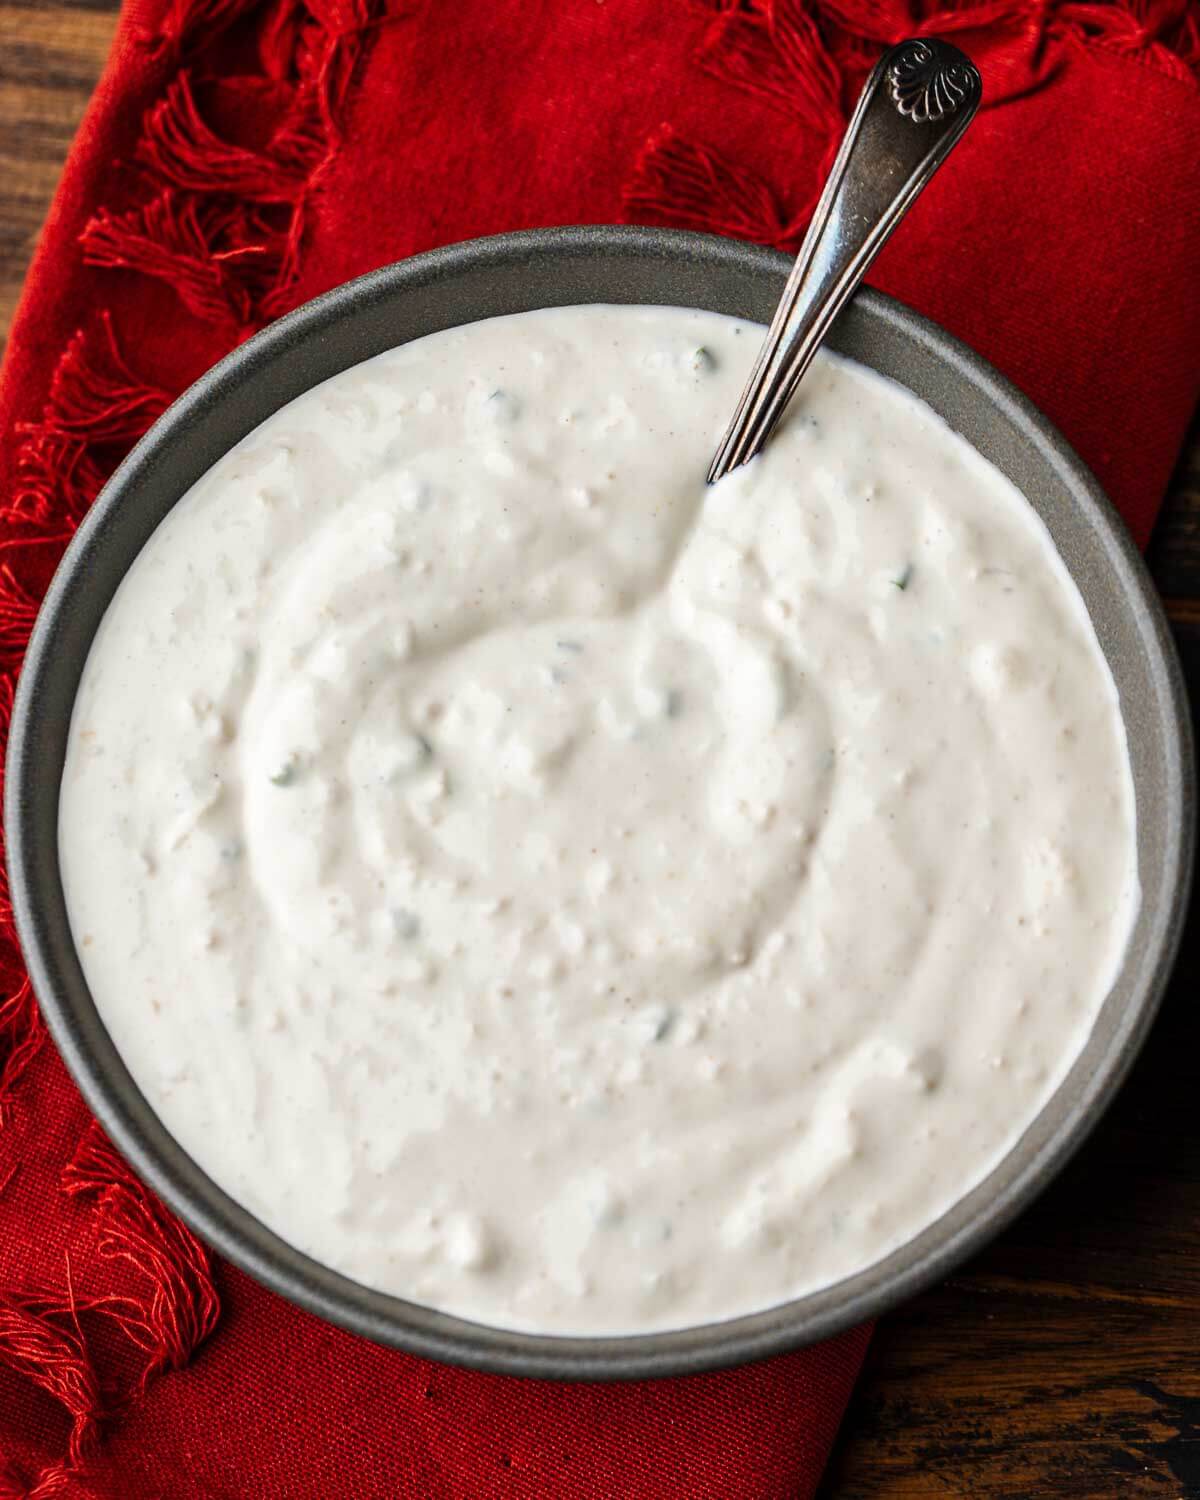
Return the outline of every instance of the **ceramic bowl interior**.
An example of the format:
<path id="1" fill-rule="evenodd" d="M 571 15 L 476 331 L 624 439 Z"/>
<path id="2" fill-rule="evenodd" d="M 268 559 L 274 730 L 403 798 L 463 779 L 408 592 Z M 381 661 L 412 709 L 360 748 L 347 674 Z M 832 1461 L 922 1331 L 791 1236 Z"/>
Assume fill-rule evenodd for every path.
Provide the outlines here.
<path id="1" fill-rule="evenodd" d="M 1084 598 L 1119 691 L 1132 757 L 1142 906 L 1123 967 L 1082 1054 L 1045 1108 L 988 1178 L 915 1239 L 868 1269 L 823 1290 L 764 1312 L 718 1324 L 624 1338 L 549 1338 L 486 1328 L 363 1288 L 289 1247 L 217 1187 L 174 1142 L 139 1092 L 96 1013 L 72 942 L 57 865 L 58 789 L 72 704 L 93 635 L 122 577 L 162 517 L 213 462 L 279 407 L 320 381 L 398 344 L 454 324 L 552 305 L 598 302 L 684 305 L 766 322 L 780 296 L 789 262 L 774 252 L 726 240 L 662 230 L 599 227 L 530 232 L 449 247 L 381 270 L 337 289 L 264 330 L 199 381 L 159 421 L 119 470 L 85 520 L 51 586 L 30 645 L 11 726 L 5 815 L 14 906 L 33 982 L 56 1042 L 89 1103 L 114 1141 L 147 1182 L 210 1244 L 274 1290 L 337 1324 L 385 1344 L 498 1372 L 576 1379 L 669 1376 L 747 1361 L 823 1338 L 883 1311 L 949 1271 L 1000 1229 L 1041 1190 L 1097 1121 L 1143 1040 L 1164 986 L 1180 930 L 1191 860 L 1193 767 L 1180 674 L 1160 605 L 1123 526 L 1083 465 L 1042 416 L 991 368 L 935 326 L 876 292 L 861 292 L 835 325 L 829 344 L 910 388 L 1012 480 L 1042 515 Z"/>

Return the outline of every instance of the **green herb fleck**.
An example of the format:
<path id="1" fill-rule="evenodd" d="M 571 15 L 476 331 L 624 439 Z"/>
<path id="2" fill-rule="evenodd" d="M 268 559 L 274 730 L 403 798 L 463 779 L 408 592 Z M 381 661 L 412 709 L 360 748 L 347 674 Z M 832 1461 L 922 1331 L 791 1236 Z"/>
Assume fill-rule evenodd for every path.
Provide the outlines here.
<path id="1" fill-rule="evenodd" d="M 716 368 L 717 361 L 710 350 L 704 346 L 699 346 L 692 353 L 690 357 L 690 366 L 694 373 L 699 374 L 709 373 Z"/>
<path id="2" fill-rule="evenodd" d="M 394 928 L 398 937 L 405 941 L 412 941 L 419 935 L 421 928 L 420 918 L 414 913 L 402 907 L 393 912 L 392 916 Z"/>
<path id="3" fill-rule="evenodd" d="M 902 591 L 906 591 L 913 577 L 914 569 L 913 564 L 907 563 L 898 576 L 891 580 L 893 586 Z"/>
<path id="4" fill-rule="evenodd" d="M 269 779 L 272 785 L 281 788 L 289 787 L 295 783 L 298 769 L 295 760 L 288 760 L 278 770 L 271 775 Z"/>
<path id="5" fill-rule="evenodd" d="M 509 422 L 515 421 L 520 414 L 522 409 L 520 400 L 508 391 L 502 388 L 497 388 L 488 395 L 485 402 L 498 421 Z"/>
<path id="6" fill-rule="evenodd" d="M 413 728 L 399 740 L 396 757 L 391 765 L 381 772 L 380 781 L 392 786 L 398 786 L 428 770 L 435 758 L 434 748 L 428 737 Z"/>
<path id="7" fill-rule="evenodd" d="M 664 1007 L 655 1018 L 651 1035 L 654 1042 L 664 1041 L 669 1035 L 677 1019 L 677 1012 L 673 1009 Z"/>

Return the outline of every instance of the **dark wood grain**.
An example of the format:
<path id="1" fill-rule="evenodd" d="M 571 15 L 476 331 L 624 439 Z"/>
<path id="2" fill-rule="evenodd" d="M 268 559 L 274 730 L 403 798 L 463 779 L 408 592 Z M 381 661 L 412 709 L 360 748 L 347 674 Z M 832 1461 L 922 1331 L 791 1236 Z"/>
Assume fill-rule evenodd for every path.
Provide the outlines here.
<path id="1" fill-rule="evenodd" d="M 107 3 L 101 8 L 52 4 L 17 5 L 0 0 L 0 346 L 5 338 L 25 270 L 69 146 L 105 59 L 115 23 L 115 5 Z"/>
<path id="2" fill-rule="evenodd" d="M 1200 1005 L 1200 922 L 1193 920 L 1181 964 L 1154 1034 L 1119 1100 L 1074 1163 L 1028 1214 L 961 1272 L 882 1321 L 822 1490 L 825 1498 L 1066 1497 L 1095 1500 L 1121 1496 L 1200 1500 Z M 116 10 L 109 0 L 0 2 L 0 340 L 8 326 L 19 285 L 72 134 L 104 60 Z M 1200 430 L 1181 464 L 1150 555 L 1155 576 L 1167 600 L 1195 698 L 1200 696 Z"/>

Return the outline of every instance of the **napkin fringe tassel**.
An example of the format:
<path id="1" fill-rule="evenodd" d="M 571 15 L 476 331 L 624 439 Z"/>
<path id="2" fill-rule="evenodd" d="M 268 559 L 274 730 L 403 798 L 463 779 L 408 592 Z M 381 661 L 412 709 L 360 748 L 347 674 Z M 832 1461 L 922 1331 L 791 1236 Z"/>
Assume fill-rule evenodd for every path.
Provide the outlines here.
<path id="1" fill-rule="evenodd" d="M 278 230 L 259 212 L 242 202 L 227 204 L 169 188 L 147 204 L 117 216 L 102 208 L 87 224 L 81 240 L 85 263 L 99 267 L 129 269 L 163 282 L 174 290 L 189 312 L 208 323 L 230 326 L 239 339 L 253 327 L 255 304 L 277 280 L 285 252 Z"/>
<path id="2" fill-rule="evenodd" d="M 11 1107 L 16 1085 L 43 1045 L 47 1034 L 15 937 L 15 926 L 6 864 L 0 861 L 0 1127 L 5 1123 Z M 14 577 L 6 564 L 0 564 L 0 590 L 10 589 L 16 601 L 16 620 L 8 613 L 7 602 L 0 597 L 0 637 L 9 630 L 21 641 L 27 638 L 33 622 L 30 606 L 36 611 L 36 602 Z M 6 744 L 14 697 L 14 675 L 11 669 L 0 671 L 0 736 Z M 11 1172 L 0 1181 L 0 1194 L 8 1186 L 15 1172 Z M 2 797 L 4 767 L 0 763 L 0 793 Z M 0 1468 L 0 1500 L 3 1500 L 3 1472 Z"/>
<path id="3" fill-rule="evenodd" d="M 0 1470 L 0 1500 L 45 1500 L 64 1493 L 96 1444 L 105 1409 L 100 1381 L 79 1323 L 80 1306 L 70 1291 L 63 1297 L 0 1293 L 0 1364 L 31 1381 L 63 1408 L 71 1423 L 65 1457 L 44 1467 L 32 1478 L 17 1473 L 12 1467 Z"/>
<path id="4" fill-rule="evenodd" d="M 258 151 L 224 139 L 207 123 L 198 105 L 189 70 L 182 70 L 167 89 L 163 98 L 149 110 L 135 156 L 160 182 L 196 192 L 225 195 L 245 201 L 292 205 L 303 196 L 323 143 L 307 117 L 312 107 L 312 94 L 301 91 L 287 121 L 266 148 Z"/>
<path id="5" fill-rule="evenodd" d="M 7 992 L 0 1001 L 0 1125 L 4 1122 L 11 1106 L 16 1085 L 41 1048 L 46 1038 L 46 1030 L 29 981 L 22 971 L 19 951 L 14 941 L 6 935 L 0 936 L 0 972 L 11 977 Z"/>
<path id="6" fill-rule="evenodd" d="M 638 223 L 649 215 L 668 215 L 673 225 L 710 232 L 717 224 L 724 234 L 772 245 L 783 243 L 788 233 L 788 220 L 771 185 L 751 169 L 733 164 L 713 148 L 681 137 L 671 126 L 664 126 L 650 138 L 623 199 L 627 219 Z"/>
<path id="7" fill-rule="evenodd" d="M 95 1123 L 91 1122 L 62 1177 L 63 1191 L 92 1204 L 99 1220 L 98 1256 L 127 1262 L 144 1288 L 140 1296 L 89 1296 L 76 1294 L 68 1261 L 65 1291 L 52 1293 L 0 1293 L 0 1365 L 30 1380 L 60 1405 L 71 1422 L 66 1453 L 31 1478 L 0 1467 L 0 1500 L 47 1500 L 70 1491 L 98 1443 L 104 1421 L 125 1412 L 143 1396 L 149 1383 L 163 1370 L 182 1368 L 218 1322 L 220 1307 L 207 1252 L 197 1239 L 144 1188 Z M 144 1357 L 136 1374 L 115 1385 L 105 1385 L 83 1319 L 102 1318 L 114 1324 Z"/>
<path id="8" fill-rule="evenodd" d="M 57 527 L 65 541 L 124 452 L 171 401 L 170 391 L 142 380 L 122 357 L 110 313 L 105 309 L 99 316 L 98 338 L 78 330 L 58 363 L 41 421 L 24 427 L 17 463 L 17 485 L 0 510 L 0 525 Z M 0 569 L 0 669 L 8 669 L 19 661 L 38 603 L 25 596 L 8 565 Z"/>
<path id="9" fill-rule="evenodd" d="M 69 1195 L 94 1202 L 102 1227 L 97 1251 L 104 1258 L 126 1261 L 148 1284 L 147 1292 L 122 1318 L 122 1328 L 147 1358 L 130 1394 L 138 1397 L 160 1371 L 185 1367 L 196 1347 L 214 1330 L 221 1310 L 207 1250 L 188 1228 L 152 1196 L 113 1147 L 97 1123 L 92 1120 L 62 1178 L 63 1190 Z"/>

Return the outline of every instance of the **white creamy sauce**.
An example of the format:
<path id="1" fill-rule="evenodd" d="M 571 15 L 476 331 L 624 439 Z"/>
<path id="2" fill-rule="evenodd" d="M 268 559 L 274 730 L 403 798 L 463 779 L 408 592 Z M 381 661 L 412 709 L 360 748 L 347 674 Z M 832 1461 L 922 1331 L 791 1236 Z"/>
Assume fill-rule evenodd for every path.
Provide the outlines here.
<path id="1" fill-rule="evenodd" d="M 1077 1056 L 1118 966 L 1137 904 L 1133 792 L 1115 690 L 1082 605 L 1040 522 L 1013 487 L 909 393 L 851 363 L 822 356 L 766 454 L 711 489 L 703 473 L 761 338 L 761 329 L 691 310 L 586 307 L 503 318 L 430 337 L 350 370 L 281 410 L 213 468 L 162 523 L 120 588 L 93 646 L 75 708 L 61 804 L 60 848 L 72 925 L 93 996 L 134 1077 L 177 1140 L 216 1181 L 292 1244 L 366 1284 L 494 1325 L 548 1332 L 633 1332 L 727 1318 L 818 1288 L 866 1266 L 934 1221 L 1010 1148 Z"/>

